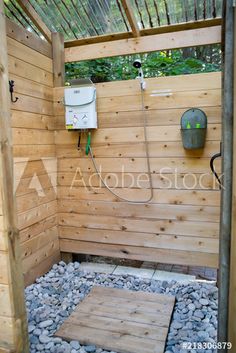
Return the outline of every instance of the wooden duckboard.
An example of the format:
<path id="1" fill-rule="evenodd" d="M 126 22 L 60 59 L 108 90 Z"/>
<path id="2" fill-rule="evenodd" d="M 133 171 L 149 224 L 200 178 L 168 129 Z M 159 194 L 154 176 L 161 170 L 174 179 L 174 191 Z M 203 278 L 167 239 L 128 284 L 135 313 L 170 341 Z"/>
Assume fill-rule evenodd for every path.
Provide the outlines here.
<path id="1" fill-rule="evenodd" d="M 146 292 L 137 292 L 120 289 L 95 286 L 84 300 L 77 306 L 75 310 L 56 333 L 57 336 L 69 341 L 72 340 L 78 340 L 81 344 L 88 345 L 92 344 L 104 349 L 115 351 L 121 353 L 163 353 L 165 348 L 165 344 L 171 317 L 175 301 L 175 296 L 148 293 Z"/>

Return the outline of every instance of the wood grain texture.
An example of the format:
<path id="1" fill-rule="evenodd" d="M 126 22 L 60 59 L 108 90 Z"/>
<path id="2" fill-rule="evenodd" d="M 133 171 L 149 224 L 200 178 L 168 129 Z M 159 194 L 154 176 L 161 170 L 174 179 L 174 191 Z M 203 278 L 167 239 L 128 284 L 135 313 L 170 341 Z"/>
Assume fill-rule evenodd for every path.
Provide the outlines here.
<path id="1" fill-rule="evenodd" d="M 63 86 L 65 82 L 65 68 L 64 47 L 64 38 L 62 34 L 60 33 L 52 33 L 52 37 L 53 57 L 53 71 L 54 83 L 54 87 Z"/>
<path id="2" fill-rule="evenodd" d="M 158 34 L 135 38 L 125 39 L 109 42 L 84 45 L 77 47 L 65 48 L 65 62 L 69 62 L 87 60 L 98 58 L 109 57 L 121 55 L 125 55 L 172 49 L 219 43 L 221 42 L 221 26 L 214 26 L 216 27 L 202 28 L 189 30 L 170 33 Z"/>
<path id="3" fill-rule="evenodd" d="M 15 197 L 14 193 L 12 144 L 11 125 L 10 103 L 9 94 L 9 83 L 8 64 L 6 28 L 4 10 L 4 2 L 0 0 L 0 38 L 1 40 L 0 53 L 0 131 L 0 199 L 1 197 L 0 228 L 1 247 L 0 254 L 0 346 L 0 350 L 8 350 L 16 353 L 29 352 L 27 322 L 26 307 L 25 309 L 22 264 L 19 237 L 19 231 L 17 225 L 17 218 Z"/>
<path id="4" fill-rule="evenodd" d="M 15 81 L 15 95 L 19 98 L 17 103 L 11 105 L 13 142 L 15 185 L 19 231 L 24 271 L 24 280 L 27 285 L 33 282 L 37 276 L 44 274 L 60 257 L 58 242 L 56 187 L 56 152 L 54 135 L 55 123 L 53 101 L 53 61 L 51 57 L 38 49 L 36 45 L 30 45 L 33 38 L 29 37 L 29 43 L 24 39 L 12 36 L 7 40 L 10 77 Z M 50 47 L 50 53 L 53 47 L 45 42 L 44 48 Z"/>
<path id="5" fill-rule="evenodd" d="M 149 204 L 137 205 L 131 201 L 146 200 L 150 194 L 145 155 L 143 117 L 141 108 L 139 86 L 136 80 L 121 82 L 102 83 L 97 85 L 99 129 L 92 133 L 92 143 L 95 160 L 107 184 L 120 196 L 129 199 L 130 203 L 122 202 L 103 187 L 95 173 L 91 160 L 85 156 L 85 139 L 82 138 L 80 151 L 76 148 L 78 133 L 64 131 L 64 109 L 61 104 L 63 91 L 60 87 L 54 89 L 54 106 L 57 117 L 55 138 L 58 163 L 58 213 L 60 245 L 62 251 L 130 258 L 135 259 L 193 265 L 201 265 L 217 267 L 220 200 L 220 194 L 218 186 L 210 171 L 209 164 L 211 156 L 219 150 L 221 134 L 221 73 L 210 73 L 184 76 L 147 79 L 147 87 L 144 98 L 146 110 L 149 147 L 154 196 Z M 208 115 L 208 126 L 206 146 L 203 150 L 185 151 L 182 146 L 179 122 L 183 112 L 192 106 L 199 107 Z M 157 94 L 167 90 L 167 94 L 161 97 Z M 219 161 L 217 167 L 219 174 L 221 166 Z"/>
<path id="6" fill-rule="evenodd" d="M 27 46 L 23 45 L 16 40 L 12 39 L 13 38 L 8 38 L 7 40 L 8 54 L 19 59 L 23 61 L 31 64 L 47 71 L 52 73 L 53 71 L 52 64 L 52 60 L 44 55 L 41 54 L 33 49 L 32 49 Z"/>
<path id="7" fill-rule="evenodd" d="M 163 353 L 170 320 L 176 297 L 157 294 L 156 295 L 140 292 L 133 292 L 125 290 L 113 289 L 102 287 L 93 287 L 89 294 L 85 298 L 76 308 L 69 318 L 63 324 L 56 334 L 58 336 L 68 340 L 78 340 L 84 344 L 94 344 L 104 349 L 113 350 L 117 350 L 122 353 L 147 352 Z"/>
<path id="8" fill-rule="evenodd" d="M 11 20 L 7 18 L 6 19 L 6 27 L 7 35 L 8 37 L 13 39 L 44 55 L 47 57 L 52 58 L 52 47 L 48 42 L 44 41 L 37 36 L 33 33 L 30 32 L 24 28 L 20 26 Z"/>
<path id="9" fill-rule="evenodd" d="M 87 254 L 120 258 L 163 263 L 169 263 L 170 259 L 175 264 L 193 266 L 199 266 L 199 264 L 205 264 L 206 267 L 218 268 L 218 254 L 207 253 L 177 250 L 154 248 L 150 248 L 134 246 L 124 245 L 103 244 L 99 242 L 95 243 L 87 241 L 75 241 L 67 239 L 62 239 L 60 242 L 60 247 L 61 251 Z"/>

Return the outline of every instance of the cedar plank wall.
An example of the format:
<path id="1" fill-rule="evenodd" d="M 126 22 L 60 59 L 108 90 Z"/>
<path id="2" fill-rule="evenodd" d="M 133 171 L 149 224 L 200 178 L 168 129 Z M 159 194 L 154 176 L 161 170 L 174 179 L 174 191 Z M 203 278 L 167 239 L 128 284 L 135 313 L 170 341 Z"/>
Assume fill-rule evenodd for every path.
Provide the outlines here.
<path id="1" fill-rule="evenodd" d="M 56 193 L 53 187 L 53 179 L 56 180 L 56 168 L 54 135 L 55 119 L 53 113 L 53 89 L 52 58 L 33 49 L 27 46 L 8 36 L 9 78 L 15 81 L 15 96 L 19 97 L 17 103 L 11 105 L 12 113 L 12 123 L 14 162 L 14 168 L 16 188 L 18 220 L 23 261 L 23 268 L 26 284 L 32 283 L 36 277 L 45 273 L 53 264 L 59 260 L 59 247 L 57 227 L 57 206 Z"/>
<path id="2" fill-rule="evenodd" d="M 10 282 L 11 281 L 9 267 L 9 253 L 6 242 L 3 235 L 3 227 L 4 219 L 3 221 L 2 198 L 1 189 L 0 191 L 0 270 L 1 268 L 0 275 L 0 327 L 1 327 L 0 332 L 0 351 L 1 353 L 4 346 L 9 346 L 14 347 L 14 313 L 12 312 L 11 297 L 10 293 L 11 289 Z M 6 350 L 6 353 L 11 351 Z"/>
<path id="3" fill-rule="evenodd" d="M 154 198 L 150 204 L 138 205 L 121 202 L 103 188 L 94 190 L 85 187 L 83 182 L 88 184 L 88 178 L 95 171 L 89 158 L 85 156 L 84 147 L 82 152 L 77 152 L 77 133 L 64 131 L 64 108 L 60 102 L 63 94 L 62 88 L 54 88 L 55 112 L 57 121 L 56 146 L 58 161 L 58 203 L 60 250 L 64 252 L 83 253 L 169 263 L 218 267 L 219 206 L 220 192 L 213 189 L 214 179 L 211 174 L 209 164 L 210 156 L 219 151 L 221 131 L 221 73 L 210 73 L 172 77 L 147 79 L 147 90 L 144 94 L 148 120 L 148 138 L 150 142 L 151 167 L 153 172 Z M 138 80 L 97 84 L 99 129 L 91 135 L 94 153 L 108 183 L 113 183 L 115 178 L 107 173 L 117 173 L 120 187 L 122 182 L 121 171 L 122 166 L 136 178 L 138 174 L 147 171 L 145 156 L 142 115 L 140 109 L 141 103 Z M 193 106 L 202 108 L 207 114 L 209 121 L 206 146 L 204 151 L 185 151 L 182 147 L 179 126 L 180 117 L 185 110 Z M 137 189 L 134 184 L 133 188 L 115 189 L 118 194 L 131 200 L 147 199 L 150 191 Z M 167 97 L 150 96 L 151 91 L 171 89 L 171 94 Z M 167 177 L 174 182 L 174 177 L 170 173 L 178 167 L 177 186 L 168 187 Z M 200 190 L 199 184 L 201 173 L 210 173 L 202 179 L 206 190 Z M 197 179 L 196 185 L 191 187 L 193 179 L 185 174 L 195 172 Z M 183 189 L 183 177 L 185 177 L 190 189 Z M 98 179 L 95 175 L 92 179 L 94 186 L 98 185 Z M 160 168 L 166 168 L 164 177 L 160 176 Z M 125 187 L 131 181 L 127 175 L 124 180 Z M 85 181 L 81 181 L 80 170 Z"/>

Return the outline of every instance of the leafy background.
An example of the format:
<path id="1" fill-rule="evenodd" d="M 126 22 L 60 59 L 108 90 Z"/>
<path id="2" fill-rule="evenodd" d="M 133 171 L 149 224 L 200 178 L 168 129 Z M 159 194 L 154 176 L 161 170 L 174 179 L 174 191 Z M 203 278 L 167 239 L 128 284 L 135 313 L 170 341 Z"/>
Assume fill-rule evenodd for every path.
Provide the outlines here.
<path id="1" fill-rule="evenodd" d="M 220 45 L 210 45 L 212 46 L 199 47 L 148 53 L 146 54 L 123 56 L 71 63 L 66 63 L 66 80 L 69 81 L 76 78 L 90 78 L 94 83 L 102 82 L 133 79 L 137 77 L 137 70 L 132 66 L 134 59 L 138 58 L 142 60 L 144 75 L 146 77 L 153 77 L 179 75 L 206 72 L 221 71 L 221 50 Z"/>

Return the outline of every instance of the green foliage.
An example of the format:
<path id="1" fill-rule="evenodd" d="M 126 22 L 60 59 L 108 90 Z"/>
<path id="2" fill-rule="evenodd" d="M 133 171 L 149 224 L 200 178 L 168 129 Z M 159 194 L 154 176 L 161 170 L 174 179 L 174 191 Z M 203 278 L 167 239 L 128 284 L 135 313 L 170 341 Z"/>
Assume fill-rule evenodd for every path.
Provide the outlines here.
<path id="1" fill-rule="evenodd" d="M 153 77 L 179 75 L 205 72 L 220 71 L 221 69 L 221 55 L 220 46 L 216 45 L 200 48 L 190 48 L 168 51 L 164 51 L 138 55 L 138 57 L 142 60 L 144 75 L 146 77 Z M 90 78 L 94 83 L 102 82 L 133 79 L 137 77 L 137 71 L 132 64 L 137 55 L 130 55 L 128 56 L 124 56 L 100 59 L 66 64 L 66 77 L 67 81 L 76 78 Z"/>

